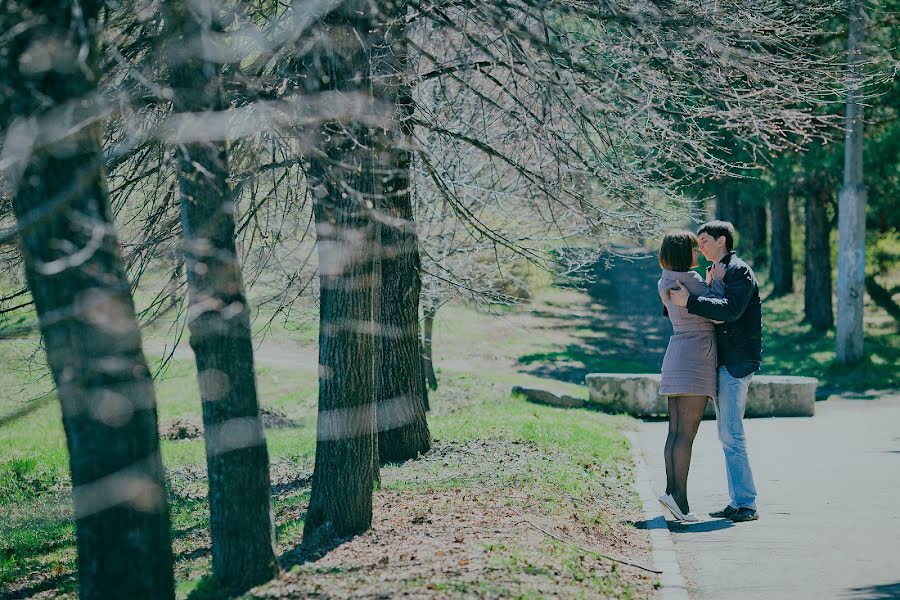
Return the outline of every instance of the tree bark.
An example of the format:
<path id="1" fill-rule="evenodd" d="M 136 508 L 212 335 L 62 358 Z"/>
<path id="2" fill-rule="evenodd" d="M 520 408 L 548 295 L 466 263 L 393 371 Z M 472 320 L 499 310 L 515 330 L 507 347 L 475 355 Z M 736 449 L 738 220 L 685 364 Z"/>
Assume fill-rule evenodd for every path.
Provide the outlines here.
<path id="1" fill-rule="evenodd" d="M 433 353 L 433 325 L 436 314 L 436 309 L 430 308 L 424 309 L 423 326 L 423 353 L 426 376 L 429 388 L 433 391 L 439 387 L 434 368 Z"/>
<path id="2" fill-rule="evenodd" d="M 752 204 L 744 198 L 742 198 L 740 192 L 736 190 L 735 193 L 737 197 L 736 205 L 737 209 L 736 217 L 732 222 L 735 227 L 737 235 L 736 247 L 740 254 L 752 262 L 755 258 L 757 249 L 754 243 L 754 233 L 753 210 Z"/>
<path id="3" fill-rule="evenodd" d="M 379 233 L 371 202 L 379 188 L 376 182 L 375 130 L 364 123 L 363 115 L 351 115 L 343 120 L 324 123 L 317 135 L 318 143 L 310 154 L 308 174 L 316 222 L 320 280 L 319 395 L 316 455 L 310 502 L 304 526 L 304 545 L 313 548 L 326 546 L 342 538 L 363 532 L 371 526 L 373 488 L 377 479 L 376 390 L 377 325 L 380 266 L 376 255 Z M 372 46 L 376 38 L 377 18 L 372 6 L 362 0 L 345 1 L 318 22 L 322 34 L 303 57 L 300 67 L 305 93 L 311 95 L 332 89 L 351 94 L 370 95 L 371 78 L 370 63 Z"/>
<path id="4" fill-rule="evenodd" d="M 404 461 L 425 453 L 430 449 L 431 442 L 425 415 L 418 341 L 419 337 L 418 305 L 419 301 L 419 257 L 415 232 L 408 229 L 414 227 L 407 178 L 405 183 L 407 191 L 392 198 L 386 197 L 385 213 L 404 222 L 382 226 L 382 267 L 380 309 L 377 424 L 379 433 L 378 448 L 381 463 Z"/>
<path id="5" fill-rule="evenodd" d="M 396 108 L 391 127 L 382 131 L 376 139 L 381 143 L 377 156 L 384 176 L 377 179 L 381 187 L 375 201 L 379 212 L 381 240 L 380 254 L 381 258 L 378 373 L 377 416 L 379 458 L 382 464 L 412 459 L 430 450 L 431 442 L 425 414 L 419 346 L 420 257 L 412 204 L 411 187 L 412 154 L 408 149 L 412 132 L 409 124 L 414 108 L 411 90 L 406 77 L 407 63 L 406 31 L 395 27 L 384 45 L 378 44 L 373 63 L 376 98 Z M 401 17 L 405 12 L 405 3 L 397 2 L 387 16 Z"/>
<path id="6" fill-rule="evenodd" d="M 0 75 L 5 86 L 0 115 L 8 126 L 6 141 L 32 139 L 34 146 L 22 145 L 18 161 L 8 172 L 26 272 L 61 407 L 70 462 L 77 544 L 80 597 L 84 600 L 114 598 L 175 598 L 166 486 L 159 448 L 155 394 L 151 375 L 141 348 L 141 337 L 111 215 L 97 115 L 101 111 L 93 102 L 99 69 L 95 29 L 98 12 L 98 3 L 33 3 L 26 8 L 34 14 L 31 24 L 4 41 L 5 51 L 0 58 Z M 32 62 L 35 43 L 55 48 L 53 68 Z"/>
<path id="7" fill-rule="evenodd" d="M 848 64 L 849 68 L 846 119 L 844 183 L 839 195 L 838 225 L 839 239 L 837 296 L 836 359 L 839 364 L 851 364 L 860 361 L 864 355 L 863 306 L 865 285 L 865 215 L 866 193 L 863 180 L 863 156 L 862 53 L 864 38 L 864 8 L 862 0 L 849 0 Z"/>
<path id="8" fill-rule="evenodd" d="M 805 318 L 813 328 L 820 331 L 829 329 L 833 324 L 832 301 L 832 287 L 830 253 L 830 234 L 826 210 L 829 199 L 829 191 L 823 184 L 813 181 L 807 186 L 805 208 L 806 225 L 805 246 L 805 267 L 804 310 Z"/>
<path id="9" fill-rule="evenodd" d="M 730 222 L 737 226 L 737 220 L 739 215 L 738 200 L 735 188 L 729 180 L 721 180 L 716 189 L 716 219 Z"/>
<path id="10" fill-rule="evenodd" d="M 761 203 L 757 202 L 750 205 L 751 217 L 751 233 L 752 255 L 754 263 L 754 267 L 757 271 L 767 262 L 768 256 L 767 214 L 765 205 Z"/>
<path id="11" fill-rule="evenodd" d="M 428 381 L 426 371 L 424 349 L 421 336 L 418 342 L 420 369 L 420 385 L 424 408 L 427 414 L 430 410 L 430 405 Z"/>
<path id="12" fill-rule="evenodd" d="M 770 275 L 773 285 L 773 294 L 779 295 L 793 292 L 793 263 L 791 243 L 791 222 L 787 194 L 781 191 L 776 191 L 771 198 L 771 252 Z"/>
<path id="13" fill-rule="evenodd" d="M 228 151 L 225 142 L 189 142 L 177 144 L 181 214 L 189 298 L 190 343 L 195 355 L 202 405 L 207 458 L 213 574 L 221 587 L 237 595 L 278 575 L 279 567 L 275 550 L 268 454 L 257 395 L 249 309 L 235 243 L 234 197 L 229 183 Z M 218 111 L 224 108 L 220 66 L 198 59 L 186 59 L 171 67 L 170 82 L 175 93 L 176 110 L 186 112 Z M 199 42 L 218 18 L 215 14 L 191 13 L 187 3 L 171 3 L 170 7 L 171 31 L 170 41 L 186 47 Z"/>

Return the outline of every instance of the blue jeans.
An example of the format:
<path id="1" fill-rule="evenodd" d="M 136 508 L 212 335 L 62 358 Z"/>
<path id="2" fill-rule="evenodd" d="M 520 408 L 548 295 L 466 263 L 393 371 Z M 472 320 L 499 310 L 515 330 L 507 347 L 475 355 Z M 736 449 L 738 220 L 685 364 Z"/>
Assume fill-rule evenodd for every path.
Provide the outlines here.
<path id="1" fill-rule="evenodd" d="M 745 507 L 755 509 L 757 495 L 748 456 L 743 422 L 748 390 L 753 374 L 740 378 L 734 378 L 724 366 L 718 368 L 718 396 L 714 404 L 715 405 L 719 438 L 722 444 L 725 458 L 730 505 L 735 508 Z"/>

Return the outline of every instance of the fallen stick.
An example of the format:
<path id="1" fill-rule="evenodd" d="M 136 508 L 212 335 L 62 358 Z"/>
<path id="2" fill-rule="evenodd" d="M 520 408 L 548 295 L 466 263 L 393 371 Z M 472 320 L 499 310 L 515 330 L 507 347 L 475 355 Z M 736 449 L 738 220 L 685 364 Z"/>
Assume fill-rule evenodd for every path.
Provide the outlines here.
<path id="1" fill-rule="evenodd" d="M 527 519 L 520 511 L 514 511 L 522 516 L 523 521 L 546 535 L 564 543 L 576 546 L 583 551 L 594 554 L 614 562 L 634 567 L 655 574 L 662 574 L 662 571 L 649 568 L 642 565 L 625 560 L 613 557 L 595 549 L 583 546 L 574 540 L 567 540 L 544 529 Z"/>

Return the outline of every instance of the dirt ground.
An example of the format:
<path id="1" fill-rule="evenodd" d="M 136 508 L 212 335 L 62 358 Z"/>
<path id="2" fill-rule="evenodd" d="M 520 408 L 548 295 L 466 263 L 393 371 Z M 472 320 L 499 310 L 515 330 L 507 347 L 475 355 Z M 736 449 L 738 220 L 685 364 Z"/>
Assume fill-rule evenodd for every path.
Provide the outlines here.
<path id="1" fill-rule="evenodd" d="M 279 552 L 285 572 L 282 577 L 250 592 L 247 598 L 539 598 L 651 598 L 657 578 L 649 563 L 648 534 L 631 524 L 642 518 L 629 485 L 630 472 L 599 473 L 587 491 L 574 496 L 546 485 L 547 476 L 564 457 L 554 448 L 509 439 L 485 438 L 444 443 L 436 439 L 433 450 L 419 460 L 382 469 L 382 486 L 374 495 L 374 521 L 371 531 L 344 542 L 320 558 L 306 556 L 296 547 L 299 531 L 284 533 L 285 528 L 299 527 L 308 500 L 311 465 L 291 459 L 272 460 L 272 476 L 276 526 L 282 531 Z M 540 374 L 565 381 L 578 376 L 589 358 L 567 348 L 591 348 L 594 320 L 605 313 L 586 293 L 561 289 L 536 310 L 525 310 L 465 325 L 479 332 L 475 341 L 470 331 L 447 331 L 441 338 L 439 366 L 446 374 L 463 373 L 475 380 L 480 373 L 529 374 L 546 367 L 554 371 Z M 210 543 L 204 522 L 206 485 L 203 465 L 170 470 L 170 493 L 189 526 L 173 525 L 176 579 L 183 582 L 203 577 Z M 284 367 L 315 361 L 315 348 L 284 342 L 263 344 L 255 353 L 258 365 Z M 41 572 L 17 583 L 9 597 L 68 597 L 58 589 L 73 581 L 73 574 Z M 442 401 L 434 405 L 432 415 L 467 412 L 480 402 L 479 394 L 442 387 Z M 178 440 L 199 435 L 199 422 L 172 422 L 163 431 Z M 534 342 L 568 350 L 527 363 L 519 358 Z M 180 360 L 193 358 L 184 344 L 174 353 Z M 162 353 L 163 347 L 150 339 L 147 351 Z M 222 597 L 206 595 L 200 586 L 189 598 Z"/>
<path id="2" fill-rule="evenodd" d="M 657 575 L 645 569 L 649 548 L 646 534 L 630 524 L 640 517 L 626 497 L 626 490 L 608 482 L 579 500 L 560 494 L 549 503 L 546 492 L 508 485 L 540 463 L 551 464 L 556 458 L 532 444 L 493 440 L 475 440 L 462 444 L 440 444 L 424 458 L 404 466 L 385 469 L 384 487 L 374 495 L 376 521 L 370 531 L 346 542 L 319 559 L 297 565 L 280 578 L 249 593 L 247 598 L 499 598 L 522 597 L 567 598 L 649 598 L 652 594 Z M 411 482 L 415 488 L 402 489 Z"/>

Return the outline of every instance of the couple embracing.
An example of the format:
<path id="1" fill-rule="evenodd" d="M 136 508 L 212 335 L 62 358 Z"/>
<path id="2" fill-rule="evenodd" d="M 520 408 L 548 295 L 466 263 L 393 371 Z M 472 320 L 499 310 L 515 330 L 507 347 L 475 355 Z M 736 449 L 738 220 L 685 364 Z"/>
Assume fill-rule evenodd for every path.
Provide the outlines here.
<path id="1" fill-rule="evenodd" d="M 693 442 L 709 398 L 714 401 L 719 437 L 724 451 L 730 504 L 709 516 L 743 522 L 758 520 L 755 487 L 748 457 L 743 421 L 749 384 L 761 361 L 761 306 L 758 284 L 752 269 L 733 252 L 734 226 L 726 221 L 710 221 L 700 226 L 696 235 L 686 230 L 665 235 L 659 254 L 662 275 L 658 287 L 664 310 L 672 322 L 673 332 L 663 361 L 660 394 L 668 397 L 669 428 L 665 446 L 666 490 L 660 501 L 679 521 L 698 522 L 698 517 L 691 513 L 687 496 L 687 482 Z M 698 265 L 698 250 L 711 263 L 705 280 L 692 269 Z"/>

